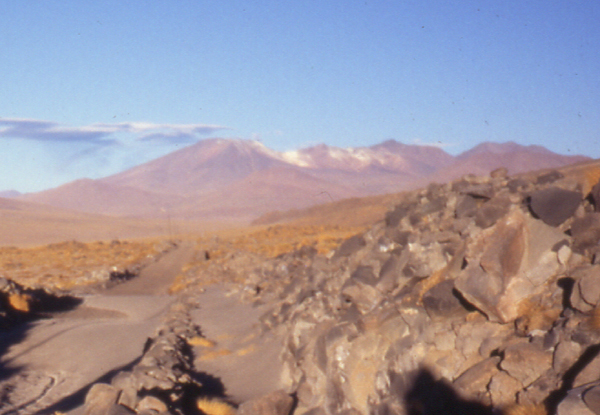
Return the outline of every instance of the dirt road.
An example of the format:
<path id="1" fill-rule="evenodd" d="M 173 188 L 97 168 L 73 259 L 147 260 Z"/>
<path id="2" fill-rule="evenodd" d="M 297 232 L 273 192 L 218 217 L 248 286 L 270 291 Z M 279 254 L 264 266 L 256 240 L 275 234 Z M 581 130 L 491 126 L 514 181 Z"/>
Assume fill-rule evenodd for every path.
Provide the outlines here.
<path id="1" fill-rule="evenodd" d="M 152 335 L 162 316 L 175 298 L 167 295 L 167 289 L 184 264 L 191 259 L 194 252 L 192 245 L 183 245 L 165 254 L 156 262 L 143 269 L 138 277 L 102 293 L 84 297 L 83 302 L 77 309 L 16 329 L 2 337 L 2 341 L 11 345 L 0 359 L 0 390 L 11 391 L 0 398 L 4 402 L 0 407 L 0 415 L 40 413 L 43 409 L 64 401 L 67 408 L 72 404 L 68 397 L 82 398 L 83 392 L 88 386 L 114 371 L 130 364 L 140 357 L 146 339 Z"/>

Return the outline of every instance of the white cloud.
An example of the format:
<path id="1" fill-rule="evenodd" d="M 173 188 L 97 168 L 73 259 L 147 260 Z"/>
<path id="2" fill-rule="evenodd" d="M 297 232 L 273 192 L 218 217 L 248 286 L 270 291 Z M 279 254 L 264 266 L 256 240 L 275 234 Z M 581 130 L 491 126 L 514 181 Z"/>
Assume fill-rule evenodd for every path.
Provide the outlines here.
<path id="1" fill-rule="evenodd" d="M 164 142 L 171 140 L 175 143 L 181 143 L 185 137 L 185 141 L 193 141 L 203 136 L 209 135 L 217 131 L 231 128 L 223 126 L 207 124 L 161 124 L 145 122 L 96 123 L 78 127 L 70 127 L 49 121 L 28 119 L 15 119 L 0 118 L 0 137 L 26 139 L 42 141 L 83 142 L 101 145 L 113 144 L 117 141 L 108 137 L 114 134 L 121 133 L 127 133 L 135 135 L 139 139 L 144 141 L 155 140 L 160 140 Z"/>

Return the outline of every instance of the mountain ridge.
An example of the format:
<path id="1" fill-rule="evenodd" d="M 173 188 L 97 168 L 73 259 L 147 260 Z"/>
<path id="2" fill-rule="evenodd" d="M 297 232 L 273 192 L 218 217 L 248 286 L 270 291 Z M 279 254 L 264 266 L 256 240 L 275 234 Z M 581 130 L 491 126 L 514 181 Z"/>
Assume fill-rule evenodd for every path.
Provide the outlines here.
<path id="1" fill-rule="evenodd" d="M 169 217 L 191 219 L 244 219 L 249 221 L 271 211 L 304 208 L 320 203 L 347 198 L 390 193 L 414 189 L 433 181 L 445 182 L 469 173 L 487 174 L 496 167 L 506 167 L 510 174 L 536 169 L 556 167 L 590 159 L 583 156 L 562 156 L 538 146 L 523 146 L 513 142 L 503 143 L 483 143 L 457 156 L 453 156 L 438 147 L 406 144 L 391 139 L 368 147 L 342 148 L 322 144 L 298 150 L 279 152 L 269 149 L 260 142 L 241 139 L 212 138 L 200 141 L 192 145 L 119 173 L 104 178 L 79 180 L 45 191 L 17 196 L 18 199 L 84 212 L 130 217 Z"/>

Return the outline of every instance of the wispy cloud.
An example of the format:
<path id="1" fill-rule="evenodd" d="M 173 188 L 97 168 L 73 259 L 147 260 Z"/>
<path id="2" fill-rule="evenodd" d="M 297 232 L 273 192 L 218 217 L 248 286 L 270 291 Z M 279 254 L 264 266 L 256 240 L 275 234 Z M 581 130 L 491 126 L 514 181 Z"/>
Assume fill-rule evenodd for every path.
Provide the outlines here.
<path id="1" fill-rule="evenodd" d="M 107 145 L 114 143 L 114 140 L 108 139 L 109 133 L 100 130 L 83 127 L 77 128 L 63 126 L 54 122 L 26 119 L 0 119 L 0 137 L 29 139 L 34 140 L 52 142 L 52 141 L 90 143 Z"/>
<path id="2" fill-rule="evenodd" d="M 217 131 L 231 128 L 217 125 L 201 124 L 161 124 L 145 122 L 96 123 L 78 127 L 71 127 L 48 121 L 28 119 L 10 119 L 0 118 L 0 137 L 28 139 L 40 141 L 75 142 L 99 145 L 109 145 L 118 142 L 110 136 L 119 133 L 128 133 L 134 135 L 140 141 L 159 141 L 163 143 L 179 144 L 186 142 L 192 142 L 204 136 L 209 135 Z"/>
<path id="3" fill-rule="evenodd" d="M 425 146 L 437 147 L 441 149 L 444 149 L 457 146 L 457 144 L 456 143 L 444 142 L 440 141 L 432 142 L 426 142 L 419 138 L 415 138 L 412 140 L 412 144 L 416 145 Z"/>

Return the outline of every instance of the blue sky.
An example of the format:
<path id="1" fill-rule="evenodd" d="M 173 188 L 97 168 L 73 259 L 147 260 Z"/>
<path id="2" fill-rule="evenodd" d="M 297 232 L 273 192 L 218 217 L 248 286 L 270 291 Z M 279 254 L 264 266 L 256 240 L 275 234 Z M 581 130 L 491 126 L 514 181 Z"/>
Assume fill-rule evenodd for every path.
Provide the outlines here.
<path id="1" fill-rule="evenodd" d="M 600 2 L 535 1 L 519 2 L 464 1 L 219 1 L 137 1 L 39 0 L 17 1 L 0 0 L 0 190 L 36 191 L 83 177 L 103 177 L 209 137 L 237 137 L 260 140 L 269 147 L 281 151 L 322 143 L 343 147 L 367 146 L 392 138 L 402 142 L 441 145 L 453 155 L 486 141 L 542 145 L 557 153 L 600 156 Z"/>

